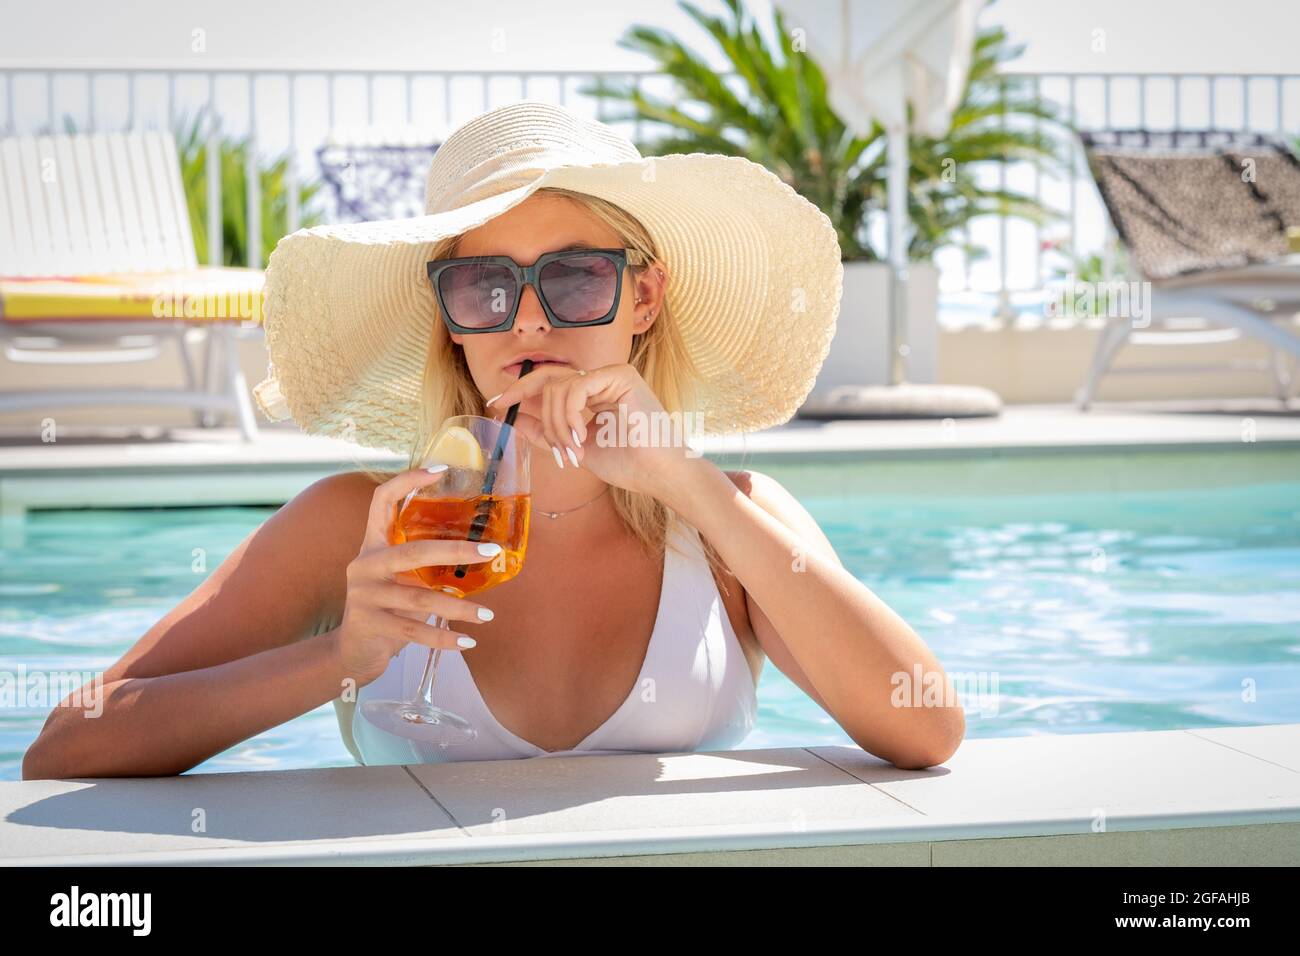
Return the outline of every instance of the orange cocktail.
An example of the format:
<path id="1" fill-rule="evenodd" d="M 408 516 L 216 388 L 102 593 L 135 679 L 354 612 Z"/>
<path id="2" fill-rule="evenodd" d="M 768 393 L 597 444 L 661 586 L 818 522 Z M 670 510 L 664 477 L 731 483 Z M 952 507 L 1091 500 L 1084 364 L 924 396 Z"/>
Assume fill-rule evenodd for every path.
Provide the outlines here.
<path id="1" fill-rule="evenodd" d="M 390 529 L 390 543 L 395 545 L 414 540 L 442 539 L 467 540 L 479 511 L 486 511 L 487 519 L 479 540 L 502 545 L 501 553 L 480 563 L 468 565 L 463 577 L 455 577 L 456 566 L 429 566 L 413 569 L 427 587 L 446 589 L 462 597 L 496 586 L 514 577 L 522 567 L 528 537 L 531 495 L 527 494 L 486 495 L 464 498 L 411 497 L 402 508 L 396 521 Z"/>

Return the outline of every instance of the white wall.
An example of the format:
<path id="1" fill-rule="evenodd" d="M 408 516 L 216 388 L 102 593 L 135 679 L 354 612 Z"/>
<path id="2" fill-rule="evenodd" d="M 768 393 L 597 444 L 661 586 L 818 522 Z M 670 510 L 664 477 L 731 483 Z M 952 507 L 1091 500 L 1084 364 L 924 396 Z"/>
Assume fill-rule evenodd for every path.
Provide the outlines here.
<path id="1" fill-rule="evenodd" d="M 135 66 L 196 66 L 190 31 L 205 28 L 208 44 L 203 63 L 218 66 L 400 67 L 475 70 L 565 68 L 584 70 L 645 67 L 644 58 L 616 46 L 617 39 L 633 21 L 675 29 L 701 52 L 713 44 L 672 0 L 360 0 L 222 0 L 213 3 L 190 0 L 54 0 L 40 3 L 0 0 L 0 65 L 72 65 L 83 60 L 122 61 Z M 1300 34 L 1300 2 L 1289 0 L 998 0 L 981 15 L 984 22 L 1000 22 L 1029 47 L 1015 68 L 1028 71 L 1105 72 L 1152 71 L 1285 73 L 1300 71 L 1295 38 Z M 764 26 L 770 19 L 771 0 L 749 0 L 748 7 Z M 721 0 L 695 0 L 705 11 L 726 12 Z M 1092 49 L 1093 30 L 1105 29 L 1105 52 Z M 505 49 L 493 49 L 493 38 L 504 35 Z"/>
<path id="2" fill-rule="evenodd" d="M 222 0 L 213 3 L 188 0 L 57 0 L 39 3 L 0 0 L 0 65 L 74 66 L 88 60 L 133 66 L 218 67 L 406 68 L 478 71 L 569 68 L 581 70 L 646 68 L 648 60 L 615 44 L 631 23 L 652 23 L 700 38 L 700 50 L 708 50 L 707 39 L 674 2 L 627 0 L 488 0 Z M 192 52 L 192 32 L 205 30 L 206 52 Z M 718 0 L 700 0 L 704 10 L 725 10 Z"/>

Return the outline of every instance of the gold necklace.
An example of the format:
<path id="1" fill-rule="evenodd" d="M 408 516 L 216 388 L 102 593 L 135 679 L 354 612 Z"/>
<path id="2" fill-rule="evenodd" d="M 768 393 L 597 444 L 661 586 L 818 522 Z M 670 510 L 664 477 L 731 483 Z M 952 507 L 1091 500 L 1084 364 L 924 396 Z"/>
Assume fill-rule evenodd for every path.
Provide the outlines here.
<path id="1" fill-rule="evenodd" d="M 609 485 L 603 491 L 588 501 L 574 508 L 565 511 L 555 512 L 545 511 L 534 507 L 532 510 L 549 518 L 554 519 L 568 514 L 587 506 L 597 500 L 611 489 Z"/>

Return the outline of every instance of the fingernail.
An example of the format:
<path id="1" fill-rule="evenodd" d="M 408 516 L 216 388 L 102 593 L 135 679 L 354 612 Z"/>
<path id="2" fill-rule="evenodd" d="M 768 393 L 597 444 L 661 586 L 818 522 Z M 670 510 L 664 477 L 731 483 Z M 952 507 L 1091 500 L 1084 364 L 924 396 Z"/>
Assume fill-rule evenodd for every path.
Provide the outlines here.
<path id="1" fill-rule="evenodd" d="M 557 466 L 563 469 L 564 465 L 559 449 L 555 446 L 552 446 L 553 454 L 557 463 Z"/>
<path id="2" fill-rule="evenodd" d="M 427 473 L 436 474 L 445 471 L 449 466 L 445 464 L 437 464 L 424 469 Z"/>
<path id="3" fill-rule="evenodd" d="M 566 446 L 566 451 L 569 458 L 575 468 L 580 466 L 573 449 Z"/>
<path id="4" fill-rule="evenodd" d="M 577 447 L 581 448 L 581 440 L 578 434 L 575 429 L 571 428 L 571 434 L 573 438 L 574 442 Z"/>
<path id="5" fill-rule="evenodd" d="M 476 640 L 471 637 L 466 636 L 462 636 L 457 639 L 457 645 L 463 648 L 473 648 L 477 644 Z"/>
<path id="6" fill-rule="evenodd" d="M 500 398 L 503 393 L 499 393 L 486 401 L 484 406 L 489 406 L 493 404 L 496 400 Z"/>
<path id="7" fill-rule="evenodd" d="M 498 554 L 501 550 L 501 545 L 492 542 L 478 544 L 478 551 L 481 555 L 488 556 L 492 556 Z"/>
<path id="8" fill-rule="evenodd" d="M 477 609 L 477 616 L 482 621 L 491 621 L 494 617 L 494 612 L 484 606 Z"/>

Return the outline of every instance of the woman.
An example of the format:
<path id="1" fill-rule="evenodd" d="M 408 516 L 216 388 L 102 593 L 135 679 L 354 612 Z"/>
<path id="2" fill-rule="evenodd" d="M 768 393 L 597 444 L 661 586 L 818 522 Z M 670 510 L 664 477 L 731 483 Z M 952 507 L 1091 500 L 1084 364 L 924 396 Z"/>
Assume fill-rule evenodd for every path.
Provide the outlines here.
<path id="1" fill-rule="evenodd" d="M 833 333 L 842 273 L 834 230 L 823 214 L 765 169 L 740 158 L 703 154 L 645 159 L 609 128 L 548 104 L 526 101 L 481 114 L 447 138 L 430 167 L 425 218 L 305 229 L 281 241 L 267 266 L 266 308 L 270 374 L 254 393 L 270 417 L 292 416 L 304 430 L 404 452 L 410 467 L 396 474 L 360 470 L 317 481 L 256 530 L 213 575 L 104 674 L 104 714 L 93 722 L 58 707 L 24 760 L 24 777 L 174 774 L 332 699 L 346 745 L 365 764 L 625 752 L 677 752 L 735 747 L 753 726 L 756 685 L 764 654 L 824 708 L 863 749 L 906 769 L 946 761 L 963 737 L 964 721 L 938 661 L 909 626 L 845 570 L 814 520 L 776 481 L 751 471 L 724 472 L 683 444 L 638 440 L 636 428 L 602 431 L 602 422 L 699 422 L 707 433 L 745 432 L 788 420 L 810 389 Z M 406 493 L 439 480 L 417 467 L 441 421 L 454 414 L 502 415 L 518 402 L 516 425 L 530 442 L 533 514 L 525 566 L 513 580 L 464 600 L 420 587 L 412 568 L 487 560 L 471 542 L 428 541 L 388 547 L 386 531 Z M 412 695 L 429 647 L 443 647 L 434 702 L 471 719 L 480 736 L 445 751 L 388 734 L 358 715 L 358 701 Z M 519 288 L 504 270 L 479 285 L 430 287 L 427 264 L 465 257 L 508 256 L 520 267 L 563 251 L 564 283 Z M 907 706 L 916 694 L 898 690 L 922 672 L 943 691 L 947 706 Z M 427 623 L 435 613 L 450 622 L 448 631 Z M 525 357 L 539 364 L 520 379 Z"/>

